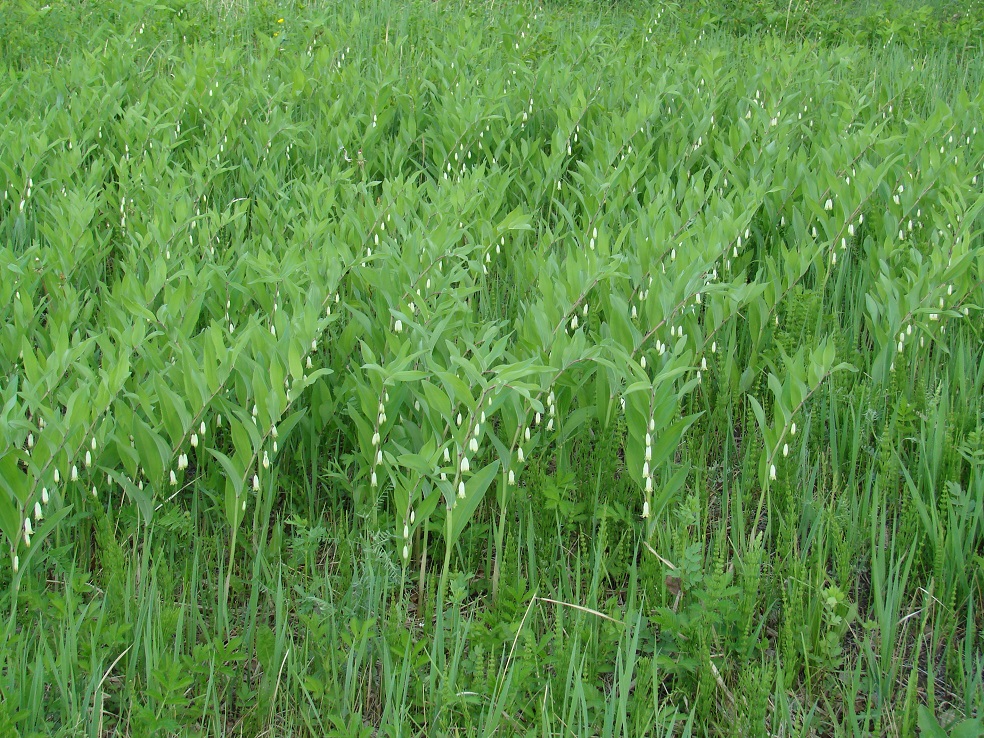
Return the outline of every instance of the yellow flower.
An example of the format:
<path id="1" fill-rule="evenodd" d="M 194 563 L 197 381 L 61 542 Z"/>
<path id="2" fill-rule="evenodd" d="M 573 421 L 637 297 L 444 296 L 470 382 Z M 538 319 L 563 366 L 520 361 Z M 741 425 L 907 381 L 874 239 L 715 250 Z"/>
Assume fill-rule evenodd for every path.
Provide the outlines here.
<path id="1" fill-rule="evenodd" d="M 283 24 L 284 22 L 284 18 L 281 18 L 277 20 L 278 25 L 279 24 Z"/>

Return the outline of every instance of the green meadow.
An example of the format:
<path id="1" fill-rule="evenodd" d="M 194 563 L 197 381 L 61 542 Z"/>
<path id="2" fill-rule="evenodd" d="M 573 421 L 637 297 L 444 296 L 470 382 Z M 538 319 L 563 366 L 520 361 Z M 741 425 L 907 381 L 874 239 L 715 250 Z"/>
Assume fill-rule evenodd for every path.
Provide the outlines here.
<path id="1" fill-rule="evenodd" d="M 390 736 L 919 736 L 964 738 L 984 734 L 984 35 L 982 4 L 785 2 L 617 3 L 492 1 L 112 2 L 0 2 L 0 736 L 33 736 Z"/>

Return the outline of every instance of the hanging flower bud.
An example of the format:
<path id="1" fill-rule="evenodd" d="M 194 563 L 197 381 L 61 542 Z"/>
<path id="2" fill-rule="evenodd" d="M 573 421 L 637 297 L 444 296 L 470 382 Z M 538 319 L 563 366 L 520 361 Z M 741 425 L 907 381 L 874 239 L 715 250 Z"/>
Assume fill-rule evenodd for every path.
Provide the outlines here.
<path id="1" fill-rule="evenodd" d="M 169 479 L 170 483 L 173 487 L 177 485 L 177 480 L 176 475 L 174 470 L 169 471 Z"/>
<path id="2" fill-rule="evenodd" d="M 409 558 L 409 548 L 406 544 L 405 546 L 404 544 L 402 552 L 404 560 Z"/>
<path id="3" fill-rule="evenodd" d="M 24 531 L 25 535 L 29 536 L 33 535 L 33 529 L 31 521 L 29 517 L 24 518 Z"/>
<path id="4" fill-rule="evenodd" d="M 269 470 L 270 463 L 268 454 L 266 450 L 264 450 L 262 462 L 262 465 L 265 470 Z"/>
<path id="5" fill-rule="evenodd" d="M 204 437 L 206 434 L 206 426 L 204 421 L 205 420 L 201 421 L 199 430 L 200 434 Z"/>
<path id="6" fill-rule="evenodd" d="M 793 422 L 791 426 L 791 435 L 795 436 L 797 426 L 795 422 Z"/>
<path id="7" fill-rule="evenodd" d="M 394 325 L 394 329 L 396 333 L 402 333 L 403 328 L 403 324 L 401 319 L 397 319 Z"/>
<path id="8" fill-rule="evenodd" d="M 370 481 L 371 487 L 375 488 L 377 486 L 378 478 L 377 480 L 377 475 L 375 471 L 373 471 L 370 477 Z"/>
<path id="9" fill-rule="evenodd" d="M 507 483 L 510 487 L 515 485 L 515 477 L 514 470 L 510 469 L 507 476 Z"/>
<path id="10" fill-rule="evenodd" d="M 375 447 L 379 445 L 380 443 L 380 436 L 378 432 L 374 432 L 371 441 L 372 446 Z"/>
<path id="11" fill-rule="evenodd" d="M 524 463 L 525 459 L 524 451 L 522 445 L 517 448 L 517 459 L 519 463 Z"/>
<path id="12" fill-rule="evenodd" d="M 462 473 L 467 473 L 470 469 L 469 460 L 467 456 L 463 456 L 461 460 L 460 469 Z"/>
<path id="13" fill-rule="evenodd" d="M 91 467 L 92 461 L 92 459 L 91 452 L 87 450 L 85 454 L 85 456 L 84 460 L 86 468 L 87 468 Z"/>
<path id="14" fill-rule="evenodd" d="M 775 479 L 776 481 L 776 467 L 773 463 L 770 467 L 769 475 L 769 479 L 774 481 Z"/>
<path id="15" fill-rule="evenodd" d="M 45 487 L 42 488 L 41 498 L 42 504 L 47 505 L 49 501 L 49 496 L 48 489 Z"/>
<path id="16" fill-rule="evenodd" d="M 445 463 L 450 463 L 450 455 L 448 447 L 445 447 L 443 453 L 443 458 Z"/>
<path id="17" fill-rule="evenodd" d="M 70 477 L 70 481 L 74 482 L 78 480 L 78 470 L 77 465 L 73 465 L 71 470 Z"/>
<path id="18" fill-rule="evenodd" d="M 642 514 L 642 519 L 648 519 L 650 515 L 650 505 L 648 499 L 644 503 Z"/>
<path id="19" fill-rule="evenodd" d="M 192 447 L 197 449 L 199 442 L 199 437 L 197 433 L 193 433 L 190 439 L 190 443 Z"/>
<path id="20" fill-rule="evenodd" d="M 531 438 L 531 431 L 529 427 L 527 426 L 524 430 L 524 437 L 525 441 L 529 442 Z"/>
<path id="21" fill-rule="evenodd" d="M 783 450 L 782 452 L 784 457 L 788 457 L 789 449 L 788 443 L 787 443 L 783 445 Z"/>
<path id="22" fill-rule="evenodd" d="M 60 474 L 58 469 L 57 466 L 54 470 L 53 477 L 55 484 L 58 484 L 60 481 Z"/>
<path id="23" fill-rule="evenodd" d="M 35 502 L 34 509 L 34 517 L 36 521 L 41 521 L 43 518 L 43 513 L 42 508 L 39 502 Z"/>
<path id="24" fill-rule="evenodd" d="M 458 498 L 464 499 L 465 495 L 465 485 L 464 481 L 460 481 L 458 488 Z"/>

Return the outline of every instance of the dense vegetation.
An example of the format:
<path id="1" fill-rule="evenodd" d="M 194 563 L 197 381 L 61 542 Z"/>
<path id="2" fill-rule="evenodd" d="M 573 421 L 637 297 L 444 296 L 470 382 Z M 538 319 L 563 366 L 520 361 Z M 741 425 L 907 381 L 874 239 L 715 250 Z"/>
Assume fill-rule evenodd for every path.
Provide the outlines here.
<path id="1" fill-rule="evenodd" d="M 984 329 L 984 70 L 980 49 L 960 28 L 980 29 L 980 10 L 898 8 L 885 17 L 901 29 L 885 35 L 878 4 L 843 12 L 790 3 L 782 23 L 771 5 L 548 6 L 349 1 L 314 7 L 22 3 L 0 12 L 0 368 L 0 628 L 0 735 L 209 735 L 979 735 L 984 697 Z M 915 13 L 934 21 L 905 33 Z"/>

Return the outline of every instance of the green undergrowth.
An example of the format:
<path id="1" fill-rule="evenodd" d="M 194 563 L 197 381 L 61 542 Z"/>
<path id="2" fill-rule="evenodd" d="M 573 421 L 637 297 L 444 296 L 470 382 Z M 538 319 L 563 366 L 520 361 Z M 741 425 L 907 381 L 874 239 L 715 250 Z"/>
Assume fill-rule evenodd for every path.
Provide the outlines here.
<path id="1" fill-rule="evenodd" d="M 840 6 L 696 5 L 447 4 L 427 2 L 313 5 L 19 3 L 0 16 L 0 419 L 0 735 L 595 736 L 965 736 L 981 734 L 984 529 L 984 140 L 981 54 L 942 10 L 863 5 L 817 33 Z M 940 21 L 912 31 L 885 29 L 929 12 Z"/>

